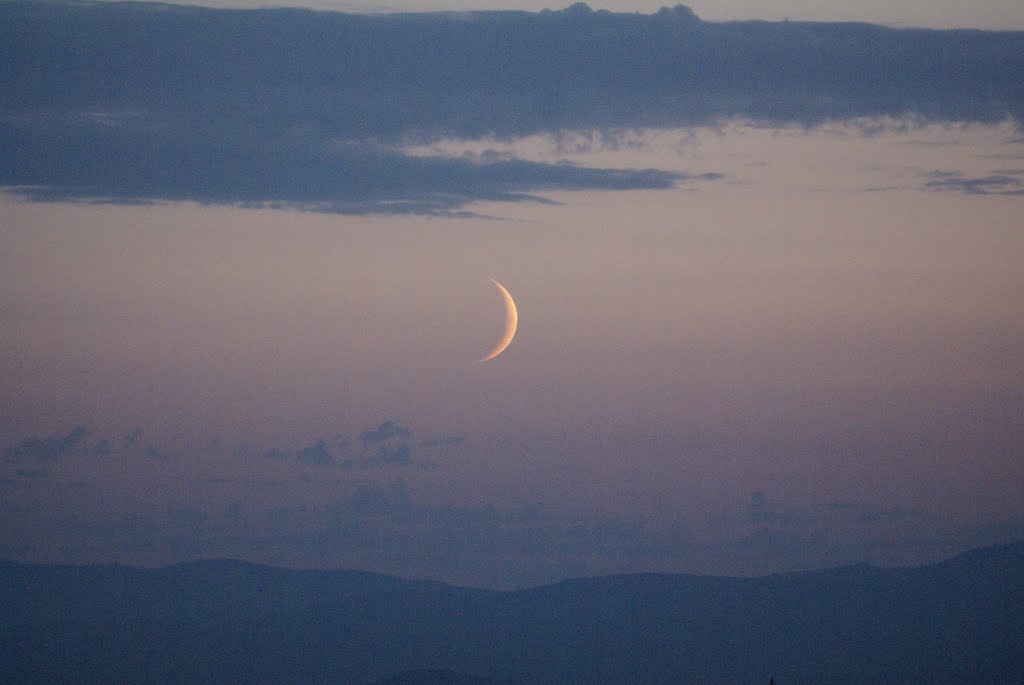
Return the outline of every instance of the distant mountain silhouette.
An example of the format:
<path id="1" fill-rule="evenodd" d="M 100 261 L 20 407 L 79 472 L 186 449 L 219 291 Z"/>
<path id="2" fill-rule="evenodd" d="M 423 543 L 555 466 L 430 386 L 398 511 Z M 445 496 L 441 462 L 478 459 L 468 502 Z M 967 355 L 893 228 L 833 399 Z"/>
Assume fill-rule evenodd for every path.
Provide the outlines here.
<path id="1" fill-rule="evenodd" d="M 287 570 L 231 561 L 201 561 L 152 570 L 116 566 L 47 566 L 0 562 L 0 682 L 128 682 L 453 683 L 760 683 L 774 675 L 778 683 L 878 682 L 1021 683 L 1024 675 L 1024 542 L 970 552 L 941 563 L 914 568 L 882 569 L 863 565 L 750 579 L 657 574 L 586 578 L 515 592 L 485 591 L 367 573 Z"/>

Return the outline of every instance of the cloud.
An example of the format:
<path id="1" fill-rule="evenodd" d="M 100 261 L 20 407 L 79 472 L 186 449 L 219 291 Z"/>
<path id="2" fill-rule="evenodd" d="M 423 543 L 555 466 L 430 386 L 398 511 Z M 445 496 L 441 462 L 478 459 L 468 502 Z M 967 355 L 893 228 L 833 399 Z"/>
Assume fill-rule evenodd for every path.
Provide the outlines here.
<path id="1" fill-rule="evenodd" d="M 326 440 L 320 439 L 314 444 L 299 450 L 296 456 L 297 460 L 305 464 L 321 466 L 330 466 L 335 464 L 334 457 L 329 449 Z"/>
<path id="2" fill-rule="evenodd" d="M 785 527 L 798 526 L 802 525 L 808 520 L 806 516 L 803 516 L 788 510 L 778 509 L 770 505 L 763 491 L 756 491 L 751 493 L 748 508 L 748 514 L 750 521 L 760 524 L 769 524 L 773 526 Z"/>
<path id="3" fill-rule="evenodd" d="M 243 501 L 239 499 L 233 501 L 225 507 L 222 513 L 224 518 L 230 521 L 243 520 L 245 515 L 245 507 Z"/>
<path id="4" fill-rule="evenodd" d="M 595 574 L 672 571 L 746 575 L 845 564 L 857 561 L 892 562 L 892 543 L 949 551 L 949 533 L 930 539 L 926 515 L 847 502 L 811 507 L 798 524 L 753 522 L 746 509 L 761 507 L 761 511 L 802 510 L 773 503 L 769 497 L 744 499 L 739 506 L 744 518 L 723 523 L 724 528 L 708 531 L 698 522 L 579 517 L 532 502 L 515 506 L 487 501 L 432 503 L 417 500 L 415 481 L 396 478 L 383 483 L 364 483 L 326 506 L 310 502 L 289 506 L 274 498 L 245 497 L 205 502 L 180 501 L 161 504 L 153 510 L 131 513 L 103 510 L 98 520 L 81 511 L 64 518 L 45 517 L 33 536 L 0 535 L 0 550 L 23 544 L 21 555 L 44 554 L 59 539 L 70 558 L 92 559 L 97 555 L 173 559 L 224 556 L 258 559 L 291 566 L 309 566 L 312 558 L 331 565 L 395 573 L 408 577 L 434 577 L 457 583 L 508 588 Z M 1021 521 L 1013 520 L 994 530 L 955 533 L 954 538 L 975 544 L 1020 537 Z M 864 511 L 878 513 L 878 525 L 865 525 L 857 520 Z"/>
<path id="5" fill-rule="evenodd" d="M 640 520 L 565 520 L 547 511 L 540 503 L 512 508 L 486 503 L 471 505 L 446 504 L 432 505 L 417 503 L 406 480 L 398 479 L 386 484 L 360 486 L 353 494 L 328 509 L 320 536 L 296 543 L 331 550 L 347 559 L 360 559 L 374 567 L 402 569 L 403 574 L 416 573 L 441 576 L 452 581 L 506 587 L 527 585 L 533 582 L 593 573 L 593 569 L 629 571 L 650 570 L 652 564 L 681 559 L 692 549 L 685 532 L 677 528 L 657 529 Z"/>
<path id="6" fill-rule="evenodd" d="M 107 542 L 118 540 L 127 542 L 129 547 L 135 549 L 146 549 L 153 546 L 160 531 L 155 516 L 150 512 L 132 512 L 113 519 L 102 521 L 82 521 L 74 519 L 66 519 L 60 522 L 68 538 L 79 538 L 99 540 Z"/>
<path id="7" fill-rule="evenodd" d="M 866 508 L 856 513 L 854 519 L 858 524 L 870 526 L 882 523 L 898 522 L 919 517 L 923 514 L 920 509 L 882 509 L 878 510 Z"/>
<path id="8" fill-rule="evenodd" d="M 362 485 L 348 498 L 337 503 L 332 510 L 332 518 L 337 522 L 342 521 L 349 522 L 353 519 L 357 519 L 365 517 L 390 519 L 396 521 L 410 521 L 414 511 L 408 485 L 403 479 L 396 479 L 385 486 Z"/>
<path id="9" fill-rule="evenodd" d="M 362 432 L 359 436 L 365 449 L 368 444 L 379 443 L 394 439 L 403 439 L 412 436 L 412 431 L 390 420 L 388 420 L 379 425 L 376 429 Z"/>
<path id="10" fill-rule="evenodd" d="M 414 461 L 413 451 L 407 441 L 412 435 L 412 430 L 388 419 L 376 428 L 359 433 L 359 438 L 362 448 L 362 453 L 356 456 L 345 456 L 350 450 L 352 443 L 346 433 L 338 433 L 331 438 L 322 438 L 294 452 L 294 457 L 297 462 L 313 466 L 330 467 L 339 465 L 348 469 L 362 469 L 392 466 L 410 466 L 414 464 L 425 467 L 432 467 L 433 463 Z M 262 454 L 265 459 L 273 461 L 287 461 L 293 456 L 289 451 L 276 448 L 266 449 Z"/>
<path id="11" fill-rule="evenodd" d="M 377 446 L 375 450 L 365 453 L 369 456 L 352 457 L 344 459 L 341 463 L 342 467 L 348 469 L 367 469 L 393 466 L 402 467 L 417 465 L 423 468 L 437 468 L 434 462 L 413 460 L 412 449 L 404 442 L 395 446 L 381 445 Z"/>
<path id="12" fill-rule="evenodd" d="M 329 528 L 338 527 L 348 531 L 352 528 L 384 523 L 393 527 L 387 535 L 402 538 L 404 530 L 414 530 L 435 548 L 440 545 L 452 551 L 461 550 L 463 546 L 480 549 L 482 534 L 492 538 L 486 547 L 509 547 L 531 554 L 567 553 L 592 554 L 604 551 L 637 551 L 643 544 L 645 524 L 641 521 L 623 521 L 610 519 L 593 522 L 566 522 L 557 520 L 546 514 L 540 503 L 505 510 L 491 504 L 472 506 L 415 504 L 407 482 L 400 477 L 387 484 L 376 486 L 362 485 L 352 495 L 333 506 L 327 524 Z M 338 540 L 348 545 L 351 539 Z"/>
<path id="13" fill-rule="evenodd" d="M 418 462 L 414 460 L 412 450 L 407 441 L 413 435 L 411 430 L 388 419 L 375 429 L 364 431 L 359 436 L 363 452 L 357 457 L 346 458 L 341 463 L 343 467 L 351 469 L 397 466 L 405 467 L 417 464 L 428 469 L 436 466 L 430 462 Z"/>
<path id="14" fill-rule="evenodd" d="M 49 475 L 49 471 L 44 467 L 38 467 L 40 468 L 26 469 L 16 469 L 15 473 L 18 477 L 28 479 L 35 479 L 47 477 Z"/>
<path id="15" fill-rule="evenodd" d="M 466 439 L 462 436 L 446 435 L 432 439 L 424 440 L 419 443 L 419 447 L 430 448 L 435 448 L 464 445 Z"/>
<path id="16" fill-rule="evenodd" d="M 187 200 L 248 206 L 283 207 L 350 214 L 381 213 L 452 214 L 471 201 L 547 201 L 536 193 L 554 190 L 615 190 L 669 188 L 688 176 L 666 171 L 583 168 L 567 164 L 549 164 L 512 159 L 489 162 L 471 157 L 411 156 L 396 147 L 364 142 L 337 143 L 329 137 L 273 133 L 252 150 L 246 142 L 224 140 L 226 134 L 170 125 L 157 133 L 56 121 L 45 125 L 0 123 L 0 185 L 10 186 L 17 194 L 35 201 L 138 202 Z M 50 126 L 64 131 L 60 137 L 53 137 Z M 694 180 L 715 180 L 695 175 Z"/>
<path id="17" fill-rule="evenodd" d="M 789 528 L 796 529 L 820 526 L 826 522 L 844 520 L 864 526 L 871 526 L 884 523 L 898 522 L 922 516 L 923 512 L 919 509 L 899 508 L 876 508 L 863 503 L 847 501 L 829 501 L 820 503 L 806 510 L 783 508 L 770 502 L 762 490 L 751 493 L 747 509 L 747 516 L 750 522 L 777 529 Z"/>
<path id="18" fill-rule="evenodd" d="M 829 511 L 842 512 L 857 509 L 859 505 L 852 502 L 837 500 L 832 500 L 820 503 L 819 508 Z"/>
<path id="19" fill-rule="evenodd" d="M 431 469 L 435 464 L 414 459 L 413 447 L 408 441 L 413 435 L 411 429 L 388 419 L 373 429 L 361 432 L 362 454 L 351 456 L 353 442 L 346 433 L 335 433 L 331 438 L 319 438 L 298 449 L 256 448 L 245 446 L 230 446 L 217 438 L 197 448 L 211 454 L 229 454 L 232 460 L 248 459 L 253 455 L 272 462 L 290 462 L 319 467 L 374 468 L 393 466 L 418 466 Z M 115 448 L 108 439 L 88 440 L 89 431 L 82 425 L 64 434 L 58 434 L 46 438 L 32 437 L 8 448 L 3 454 L 6 461 L 17 464 L 53 462 L 71 455 L 106 456 L 115 452 Z M 176 455 L 153 444 L 137 447 L 143 429 L 139 428 L 118 440 L 116 451 L 137 456 L 142 455 L 166 462 Z M 218 478 L 203 478 L 201 482 L 224 483 L 229 482 Z M 454 444 L 459 440 L 448 436 L 446 444 Z"/>
<path id="20" fill-rule="evenodd" d="M 191 508 L 180 508 L 169 511 L 167 516 L 168 520 L 190 526 L 198 526 L 206 522 L 208 517 L 205 513 L 197 509 Z"/>
<path id="21" fill-rule="evenodd" d="M 105 440 L 95 443 L 88 443 L 89 431 L 81 424 L 64 434 L 57 434 L 44 438 L 34 436 L 26 439 L 17 445 L 8 448 L 3 455 L 8 462 L 19 462 L 32 461 L 38 463 L 59 461 L 67 457 L 79 455 L 105 456 L 111 453 L 109 442 Z"/>
<path id="22" fill-rule="evenodd" d="M 974 195 L 1024 195 L 1024 172 L 1017 170 L 1007 170 L 1002 173 L 996 173 L 984 176 L 968 177 L 959 172 L 941 171 L 928 172 L 927 177 L 931 179 L 925 182 L 924 186 L 926 190 L 953 191 Z"/>
<path id="23" fill-rule="evenodd" d="M 384 459 L 393 463 L 403 465 L 408 465 L 411 461 L 411 451 L 407 444 L 403 443 L 397 447 L 388 455 L 383 455 Z"/>
<path id="24" fill-rule="evenodd" d="M 884 116 L 938 121 L 1021 119 L 1024 112 L 1019 66 L 1024 56 L 1024 33 L 893 29 L 866 25 L 756 22 L 707 23 L 682 6 L 650 15 L 593 12 L 581 5 L 561 12 L 481 12 L 363 16 L 295 10 L 236 11 L 126 3 L 0 2 L 0 91 L 5 94 L 0 120 L 0 183 L 31 199 L 130 203 L 181 200 L 355 213 L 379 212 L 460 213 L 473 201 L 543 201 L 541 193 L 558 190 L 668 188 L 684 180 L 714 181 L 715 175 L 687 175 L 652 169 L 605 169 L 487 157 L 409 156 L 405 145 L 452 138 L 512 138 L 533 133 L 673 127 L 713 123 L 732 117 L 813 125 L 830 119 Z"/>
<path id="25" fill-rule="evenodd" d="M 73 111 L 84 124 L 115 129 L 144 123 L 153 132 L 179 118 L 198 131 L 224 125 L 227 132 L 243 127 L 263 134 L 258 141 L 283 131 L 322 130 L 347 140 L 395 140 L 403 137 L 509 135 L 579 128 L 630 127 L 711 120 L 732 115 L 814 121 L 838 117 L 908 113 L 945 119 L 998 119 L 1023 112 L 1018 72 L 1024 37 L 1020 32 L 940 31 L 887 28 L 867 25 L 794 22 L 702 22 L 683 6 L 649 15 L 583 11 L 579 5 L 562 12 L 486 12 L 372 16 L 290 10 L 227 11 L 180 7 L 24 2 L 4 6 L 5 56 L 4 88 L 11 110 Z"/>

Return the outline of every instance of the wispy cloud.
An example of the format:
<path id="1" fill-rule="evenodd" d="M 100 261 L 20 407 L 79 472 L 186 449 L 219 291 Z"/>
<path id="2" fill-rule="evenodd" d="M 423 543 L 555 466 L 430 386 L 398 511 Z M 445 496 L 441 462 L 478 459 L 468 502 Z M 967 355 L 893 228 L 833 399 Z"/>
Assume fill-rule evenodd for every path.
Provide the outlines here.
<path id="1" fill-rule="evenodd" d="M 258 448 L 230 446 L 214 438 L 198 448 L 211 455 L 229 456 L 234 460 L 255 458 L 266 463 L 266 468 L 279 468 L 294 465 L 324 469 L 339 468 L 360 470 L 402 468 L 435 469 L 439 464 L 418 457 L 415 451 L 421 448 L 439 448 L 461 444 L 463 438 L 450 435 L 415 443 L 411 428 L 387 419 L 372 429 L 362 431 L 356 443 L 345 433 L 336 433 L 331 438 L 319 437 L 297 448 L 262 447 Z M 18 477 L 11 480 L 11 484 L 27 479 L 40 479 L 60 470 L 70 458 L 91 458 L 115 455 L 129 460 L 143 457 L 160 462 L 172 462 L 181 457 L 180 447 L 167 447 L 154 444 L 139 444 L 143 429 L 139 428 L 117 440 L 93 437 L 87 426 L 79 425 L 65 432 L 43 437 L 27 437 L 3 450 L 1 464 L 10 464 L 11 473 Z M 222 484 L 233 481 L 217 475 L 201 478 L 200 482 Z M 253 481 L 254 485 L 278 484 L 284 481 Z"/>
<path id="2" fill-rule="evenodd" d="M 80 425 L 63 434 L 56 434 L 43 438 L 35 436 L 27 438 L 20 443 L 5 449 L 4 456 L 7 461 L 16 463 L 29 461 L 38 463 L 55 462 L 70 456 L 80 455 L 103 456 L 110 454 L 111 450 L 109 442 L 105 440 L 94 442 L 88 440 L 89 432 L 84 425 Z"/>
<path id="3" fill-rule="evenodd" d="M 43 478 L 49 475 L 49 471 L 44 467 L 38 467 L 40 468 L 24 469 L 16 469 L 16 474 L 19 478 L 32 479 Z"/>
<path id="4" fill-rule="evenodd" d="M 435 438 L 421 441 L 419 444 L 420 447 L 429 448 L 440 448 L 452 446 L 458 446 L 465 443 L 465 438 L 461 436 L 446 435 Z"/>
<path id="5" fill-rule="evenodd" d="M 1024 195 L 1024 172 L 1017 170 L 1012 170 L 981 176 L 966 176 L 960 172 L 952 171 L 932 171 L 927 176 L 928 180 L 924 184 L 925 189 L 939 191 L 952 191 L 975 195 Z"/>
<path id="6" fill-rule="evenodd" d="M 325 440 L 321 439 L 315 443 L 299 450 L 296 456 L 297 460 L 306 464 L 322 466 L 329 466 L 335 463 L 334 456 L 331 452 Z"/>
<path id="7" fill-rule="evenodd" d="M 365 431 L 360 434 L 360 438 L 363 444 L 364 448 L 370 444 L 379 443 L 394 439 L 402 439 L 411 437 L 412 433 L 411 430 L 392 421 L 388 420 L 379 425 L 376 429 Z"/>

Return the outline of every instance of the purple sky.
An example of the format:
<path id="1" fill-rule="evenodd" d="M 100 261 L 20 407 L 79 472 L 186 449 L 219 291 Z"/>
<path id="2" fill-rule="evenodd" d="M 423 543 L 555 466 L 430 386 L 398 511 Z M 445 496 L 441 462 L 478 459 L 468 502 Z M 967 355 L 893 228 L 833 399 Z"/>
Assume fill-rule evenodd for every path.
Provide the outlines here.
<path id="1" fill-rule="evenodd" d="M 162 564 L 199 557 L 231 557 L 297 567 L 358 568 L 488 587 L 515 587 L 586 574 L 662 571 L 749 575 L 850 563 L 909 564 L 940 559 L 969 547 L 1024 537 L 1024 272 L 1024 140 L 1018 120 L 930 123 L 921 115 L 791 123 L 725 117 L 678 126 L 569 127 L 462 139 L 411 133 L 399 143 L 326 138 L 329 151 L 367 175 L 380 168 L 400 179 L 392 195 L 306 196 L 302 178 L 291 189 L 215 183 L 224 177 L 179 178 L 192 152 L 166 186 L 145 186 L 150 170 L 130 149 L 175 126 L 151 113 L 75 103 L 59 131 L 145 131 L 116 151 L 113 176 L 84 185 L 71 161 L 48 169 L 45 132 L 36 160 L 9 151 L 35 130 L 14 106 L 0 111 L 0 174 L 9 179 L 0 204 L 0 558 L 42 562 Z M 501 338 L 505 310 L 492 278 L 504 283 L 519 306 L 519 332 L 505 353 L 485 364 L 473 364 Z M 180 139 L 198 146 L 232 133 L 189 120 Z M 219 197 L 239 188 L 267 192 L 282 208 L 260 207 L 261 197 Z M 68 185 L 33 182 L 37 168 Z"/>
<path id="2" fill-rule="evenodd" d="M 756 573 L 857 561 L 905 563 L 937 558 L 965 546 L 1022 534 L 1022 401 L 1021 196 L 979 195 L 928 186 L 938 168 L 973 178 L 1024 156 L 1011 126 L 926 127 L 865 137 L 847 125 L 809 131 L 732 126 L 638 135 L 628 147 L 577 144 L 574 162 L 725 174 L 668 191 L 556 194 L 557 205 L 480 204 L 472 209 L 497 218 L 356 217 L 178 204 L 123 206 L 3 202 L 4 408 L 3 556 L 37 560 L 160 563 L 199 556 L 235 556 L 296 566 L 352 566 L 486 585 L 515 585 L 576 574 L 636 570 Z M 504 311 L 488 276 L 499 277 L 519 303 L 520 329 L 509 350 L 487 365 L 472 364 L 500 335 Z M 568 142 L 539 137 L 501 144 L 535 160 L 565 158 Z"/>

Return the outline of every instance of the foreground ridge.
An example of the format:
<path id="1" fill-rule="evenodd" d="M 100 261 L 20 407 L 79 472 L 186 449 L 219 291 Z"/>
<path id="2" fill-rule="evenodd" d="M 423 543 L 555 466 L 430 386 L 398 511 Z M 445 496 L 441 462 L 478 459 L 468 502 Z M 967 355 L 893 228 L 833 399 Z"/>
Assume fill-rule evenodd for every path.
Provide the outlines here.
<path id="1" fill-rule="evenodd" d="M 753 578 L 654 574 L 587 578 L 509 592 L 472 589 L 361 572 L 288 570 L 233 561 L 196 561 L 153 570 L 116 566 L 52 566 L 0 563 L 0 674 L 4 682 L 118 682 L 157 679 L 168 682 L 286 681 L 352 683 L 473 682 L 765 682 L 772 673 L 780 682 L 867 681 L 1016 682 L 1024 669 L 1024 650 L 1016 638 L 1024 631 L 1024 542 L 970 551 L 940 563 L 913 568 L 882 569 L 864 565 Z M 429 681 L 443 671 L 491 680 Z"/>

